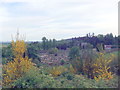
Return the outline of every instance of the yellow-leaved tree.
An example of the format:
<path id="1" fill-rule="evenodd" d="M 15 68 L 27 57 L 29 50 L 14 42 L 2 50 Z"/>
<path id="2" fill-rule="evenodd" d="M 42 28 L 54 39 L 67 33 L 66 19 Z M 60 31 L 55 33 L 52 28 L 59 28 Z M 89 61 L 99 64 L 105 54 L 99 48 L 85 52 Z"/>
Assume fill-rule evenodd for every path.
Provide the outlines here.
<path id="1" fill-rule="evenodd" d="M 83 66 L 83 72 L 88 75 L 88 77 L 96 80 L 97 81 L 102 79 L 103 80 L 108 80 L 113 78 L 113 75 L 111 71 L 110 73 L 110 63 L 114 60 L 115 56 L 114 54 L 108 54 L 104 52 L 98 52 L 100 53 L 96 53 L 98 54 L 97 57 L 93 58 L 89 59 L 91 58 L 88 58 L 84 61 Z"/>
<path id="2" fill-rule="evenodd" d="M 110 67 L 109 65 L 112 61 L 112 59 L 113 61 L 115 56 L 112 54 L 111 53 L 107 59 L 107 56 L 105 54 L 100 52 L 98 57 L 93 65 L 94 69 L 93 71 L 94 75 L 94 79 L 98 81 L 99 80 L 101 79 L 108 80 L 112 78 L 113 78 L 112 72 L 109 71 Z"/>
<path id="3" fill-rule="evenodd" d="M 34 65 L 31 61 L 32 60 L 27 57 L 29 56 L 25 56 L 26 48 L 26 46 L 25 41 L 19 38 L 19 33 L 16 38 L 16 41 L 12 40 L 12 49 L 14 56 L 14 57 L 13 61 L 8 62 L 8 63 L 3 66 L 3 82 L 2 80 L 3 87 L 9 87 L 9 88 L 13 86 L 11 85 L 12 83 L 13 82 L 24 75 L 27 71 L 29 71 L 33 66 L 34 68 L 35 63 Z"/>

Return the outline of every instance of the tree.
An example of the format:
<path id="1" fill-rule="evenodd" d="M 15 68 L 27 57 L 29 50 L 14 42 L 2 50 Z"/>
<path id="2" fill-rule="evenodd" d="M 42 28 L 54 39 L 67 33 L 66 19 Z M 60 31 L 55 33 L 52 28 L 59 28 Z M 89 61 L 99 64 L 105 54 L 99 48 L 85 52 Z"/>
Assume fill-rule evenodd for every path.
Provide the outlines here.
<path id="1" fill-rule="evenodd" d="M 53 48 L 57 47 L 56 46 L 56 41 L 57 40 L 53 39 Z"/>
<path id="2" fill-rule="evenodd" d="M 49 40 L 45 37 L 43 37 L 42 40 L 42 44 L 43 50 L 47 50 L 51 48 L 55 48 L 56 46 L 56 40 L 55 39 L 51 40 L 52 39 Z"/>
<path id="3" fill-rule="evenodd" d="M 96 56 L 96 53 L 91 49 L 84 49 L 86 50 L 82 50 L 80 53 L 80 59 L 81 61 L 79 65 L 81 66 L 81 72 L 82 72 L 88 76 L 88 78 L 93 78 L 93 71 L 94 67 L 93 69 L 93 64 L 95 60 Z M 82 63 L 82 64 L 81 65 L 81 63 Z"/>
<path id="4" fill-rule="evenodd" d="M 48 50 L 49 48 L 49 42 L 47 38 L 46 41 L 45 50 Z"/>
<path id="5" fill-rule="evenodd" d="M 105 42 L 104 37 L 102 34 L 100 34 L 97 36 L 99 40 L 99 43 L 104 43 Z"/>
<path id="6" fill-rule="evenodd" d="M 6 87 L 12 88 L 11 87 L 13 86 L 10 84 L 16 80 L 21 77 L 28 71 L 33 67 L 34 67 L 34 65 L 28 57 L 24 55 L 26 51 L 26 45 L 24 41 L 25 40 L 21 40 L 20 41 L 19 36 L 18 34 L 15 42 L 13 39 L 12 44 L 12 48 L 13 54 L 14 56 L 13 61 L 9 62 L 3 66 L 3 86 Z"/>
<path id="7" fill-rule="evenodd" d="M 46 48 L 46 39 L 47 41 L 46 37 L 43 37 L 42 40 L 42 46 L 45 51 Z"/>
<path id="8" fill-rule="evenodd" d="M 104 40 L 105 38 L 105 44 L 108 45 L 113 45 L 114 43 L 114 38 L 112 33 L 105 35 Z"/>
<path id="9" fill-rule="evenodd" d="M 95 81 L 96 80 L 105 79 L 103 80 L 108 80 L 112 78 L 113 78 L 113 76 L 112 72 L 109 71 L 110 67 L 109 65 L 112 61 L 115 56 L 112 54 L 107 58 L 106 59 L 105 53 L 99 53 L 98 56 L 97 60 L 96 58 L 94 65 L 93 63 L 94 71 L 93 69 L 94 76 Z"/>
<path id="10" fill-rule="evenodd" d="M 49 42 L 49 46 L 48 44 L 49 48 L 52 48 L 53 44 L 52 40 L 50 38 Z"/>

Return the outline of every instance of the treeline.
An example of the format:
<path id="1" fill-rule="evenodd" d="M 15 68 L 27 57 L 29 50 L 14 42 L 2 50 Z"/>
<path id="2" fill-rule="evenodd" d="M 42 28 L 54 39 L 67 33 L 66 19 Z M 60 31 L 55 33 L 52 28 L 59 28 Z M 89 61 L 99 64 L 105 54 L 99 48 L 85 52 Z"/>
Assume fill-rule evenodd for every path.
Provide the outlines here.
<path id="1" fill-rule="evenodd" d="M 56 40 L 55 39 L 51 40 L 52 39 L 49 40 L 45 37 L 43 37 L 42 40 L 42 46 L 43 50 L 47 50 L 51 48 L 55 48 L 56 46 Z"/>
<path id="2" fill-rule="evenodd" d="M 88 33 L 90 34 L 88 34 L 84 37 L 81 37 L 69 39 L 71 42 L 73 46 L 77 43 L 78 44 L 82 42 L 86 42 L 92 44 L 94 48 L 95 46 L 96 48 L 97 44 L 101 44 L 101 43 L 105 45 L 118 45 L 119 44 L 120 46 L 120 36 L 117 37 L 117 36 L 114 37 L 112 33 L 104 35 L 100 34 L 96 36 L 95 37 L 93 32 L 93 34 Z"/>
<path id="3" fill-rule="evenodd" d="M 104 35 L 100 34 L 96 36 L 93 34 L 95 33 L 91 34 L 90 33 L 85 36 L 83 37 L 74 38 L 62 40 L 57 41 L 56 39 L 48 39 L 45 37 L 42 38 L 42 43 L 36 42 L 31 43 L 27 46 L 31 46 L 32 48 L 36 48 L 36 50 L 48 50 L 52 48 L 62 49 L 67 50 L 65 49 L 70 48 L 74 46 L 78 46 L 81 47 L 81 44 L 84 43 L 88 43 L 88 47 L 91 46 L 93 47 L 91 48 L 95 48 L 99 45 L 97 44 L 108 45 L 120 45 L 120 36 L 116 36 L 114 37 L 112 33 Z"/>

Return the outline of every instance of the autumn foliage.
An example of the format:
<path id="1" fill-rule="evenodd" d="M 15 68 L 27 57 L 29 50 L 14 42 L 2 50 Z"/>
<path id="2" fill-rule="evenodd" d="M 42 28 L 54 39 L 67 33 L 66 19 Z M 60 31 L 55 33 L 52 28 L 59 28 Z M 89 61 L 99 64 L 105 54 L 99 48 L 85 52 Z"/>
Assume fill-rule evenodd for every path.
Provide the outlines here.
<path id="1" fill-rule="evenodd" d="M 14 57 L 13 61 L 8 62 L 8 63 L 3 66 L 3 86 L 12 87 L 11 83 L 18 79 L 19 78 L 23 76 L 21 75 L 23 75 L 35 65 L 31 62 L 31 60 L 26 56 L 25 55 L 26 49 L 26 45 L 24 41 L 25 40 L 20 40 L 18 35 L 15 42 L 14 39 L 11 44 L 12 44 L 12 49 L 14 56 Z"/>
<path id="2" fill-rule="evenodd" d="M 108 56 L 110 57 L 106 57 L 105 53 L 100 52 L 99 54 L 98 52 L 98 57 L 91 63 L 89 62 L 85 63 L 83 68 L 84 72 L 88 72 L 86 73 L 91 76 L 91 78 L 95 79 L 97 81 L 101 79 L 108 80 L 113 78 L 113 75 L 111 71 L 110 73 L 110 65 L 109 67 L 110 63 L 114 60 L 114 55 L 112 54 Z"/>
<path id="3" fill-rule="evenodd" d="M 109 65 L 112 61 L 113 59 L 114 61 L 113 57 L 114 59 L 114 55 L 112 54 L 107 58 L 106 58 L 104 53 L 99 53 L 99 54 L 98 58 L 97 58 L 95 63 L 93 65 L 94 69 L 93 74 L 94 72 L 94 79 L 98 81 L 99 80 L 101 79 L 108 80 L 112 78 L 113 78 L 112 72 L 109 71 L 110 67 Z"/>
<path id="4" fill-rule="evenodd" d="M 106 55 L 108 54 L 104 52 L 97 52 L 96 54 L 91 52 L 89 52 L 87 51 L 86 53 L 82 52 L 80 52 L 84 54 L 81 55 L 83 59 L 74 60 L 73 59 L 72 64 L 77 71 L 78 73 L 82 73 L 88 76 L 88 78 L 91 78 L 96 80 L 97 81 L 102 79 L 104 80 L 108 80 L 113 78 L 113 74 L 110 70 L 110 65 L 114 59 L 115 55 L 113 54 Z M 96 57 L 93 56 L 97 55 L 96 56 Z"/>
<path id="5" fill-rule="evenodd" d="M 55 66 L 57 67 L 52 67 L 52 68 L 49 72 L 51 73 L 49 74 L 53 74 L 51 75 L 55 77 L 58 76 L 67 71 L 67 68 L 66 68 L 62 66 Z"/>

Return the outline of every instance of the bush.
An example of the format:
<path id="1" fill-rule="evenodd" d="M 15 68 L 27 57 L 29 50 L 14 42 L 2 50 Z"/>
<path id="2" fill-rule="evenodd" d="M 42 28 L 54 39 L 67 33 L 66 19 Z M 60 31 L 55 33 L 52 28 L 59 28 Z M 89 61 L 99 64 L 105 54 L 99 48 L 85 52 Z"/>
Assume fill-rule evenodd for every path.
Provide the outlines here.
<path id="1" fill-rule="evenodd" d="M 97 81 L 93 79 L 90 79 L 82 75 L 72 74 L 68 72 L 65 72 L 63 73 L 59 76 L 54 78 L 51 76 L 47 74 L 46 76 L 43 71 L 42 73 L 41 71 L 32 69 L 31 71 L 27 72 L 24 76 L 13 83 L 13 87 L 16 88 L 14 87 L 19 88 L 111 88 L 109 87 L 114 88 L 118 87 L 118 76 L 114 76 L 113 79 L 112 79 L 109 81 L 101 80 Z"/>
<path id="2" fill-rule="evenodd" d="M 80 75 L 76 75 L 68 73 L 67 73 L 63 76 L 65 77 L 60 77 L 59 79 L 59 76 L 56 80 L 61 82 L 61 88 L 95 88 L 96 86 L 95 87 L 93 83 L 92 85 L 92 80 L 84 77 L 85 76 Z"/>
<path id="3" fill-rule="evenodd" d="M 88 78 L 94 78 L 93 73 L 93 68 L 94 70 L 93 66 L 93 62 L 94 63 L 97 56 L 96 52 L 95 52 L 91 49 L 84 49 L 86 50 L 81 50 L 80 55 L 81 59 L 80 57 L 81 61 L 82 65 L 81 63 L 82 67 L 82 72 L 88 76 Z"/>
<path id="4" fill-rule="evenodd" d="M 72 80 L 74 77 L 72 75 L 68 75 L 67 78 L 68 80 Z"/>
<path id="5" fill-rule="evenodd" d="M 79 56 L 80 58 L 73 60 L 71 60 L 71 63 L 73 67 L 74 71 L 76 71 L 78 73 L 84 74 L 88 75 L 89 78 L 93 78 L 93 75 L 92 70 L 93 72 L 93 67 L 92 66 L 95 60 L 96 53 L 91 49 L 84 49 L 80 51 L 80 55 Z"/>
<path id="6" fill-rule="evenodd" d="M 86 49 L 92 49 L 93 47 L 93 45 L 89 43 L 86 45 Z"/>
<path id="7" fill-rule="evenodd" d="M 119 63 L 118 65 L 119 62 L 118 61 L 119 57 L 118 56 L 120 56 L 120 55 L 118 55 L 118 50 L 117 52 L 113 52 L 113 53 L 115 56 L 113 60 L 110 64 L 110 71 L 117 75 L 119 75 L 119 65 L 118 67 Z M 110 54 L 105 55 L 108 57 L 110 57 Z"/>
<path id="8" fill-rule="evenodd" d="M 70 49 L 69 56 L 71 60 L 76 59 L 78 56 L 79 58 L 80 53 L 79 52 L 79 47 L 75 46 L 74 46 Z"/>
<path id="9" fill-rule="evenodd" d="M 65 62 L 62 58 L 61 63 L 62 66 Z"/>
<path id="10" fill-rule="evenodd" d="M 81 60 L 79 59 L 75 59 L 77 60 L 72 60 L 71 63 L 72 66 L 70 67 L 70 71 L 74 73 L 81 73 L 82 71 L 83 66 Z"/>
<path id="11" fill-rule="evenodd" d="M 69 87 L 74 88 L 117 88 L 118 86 L 118 76 L 114 76 L 114 78 L 109 81 L 101 80 L 97 81 L 93 79 L 90 79 L 82 75 L 77 75 L 67 74 L 66 77 L 67 79 L 63 78 L 60 79 L 62 80 L 58 80 L 62 82 L 62 87 L 67 88 L 71 88 Z M 68 77 L 71 77 L 69 79 L 71 80 L 68 80 Z M 72 76 L 72 80 L 71 78 Z"/>
<path id="12" fill-rule="evenodd" d="M 48 52 L 50 53 L 48 54 L 57 54 L 58 50 L 57 48 L 52 48 L 51 49 L 50 48 Z"/>
<path id="13" fill-rule="evenodd" d="M 40 71 L 36 69 L 33 69 L 31 70 L 25 74 L 25 75 L 14 82 L 13 85 L 14 88 L 54 88 L 58 86 L 56 85 L 57 83 L 56 84 L 54 79 L 52 79 L 54 78 L 49 75 L 45 75 L 45 74 L 40 72 Z"/>
<path id="14" fill-rule="evenodd" d="M 70 73 L 76 73 L 76 69 L 74 65 L 74 68 L 70 63 L 70 65 L 69 69 Z"/>
<path id="15" fill-rule="evenodd" d="M 49 73 L 56 77 L 57 76 L 58 76 L 67 71 L 67 68 L 66 68 L 62 66 L 58 66 L 54 67 L 51 67 L 53 68 L 49 70 Z"/>
<path id="16" fill-rule="evenodd" d="M 32 62 L 36 64 L 37 67 L 40 67 L 41 65 L 41 59 L 40 58 L 36 59 L 38 58 L 32 60 Z"/>

